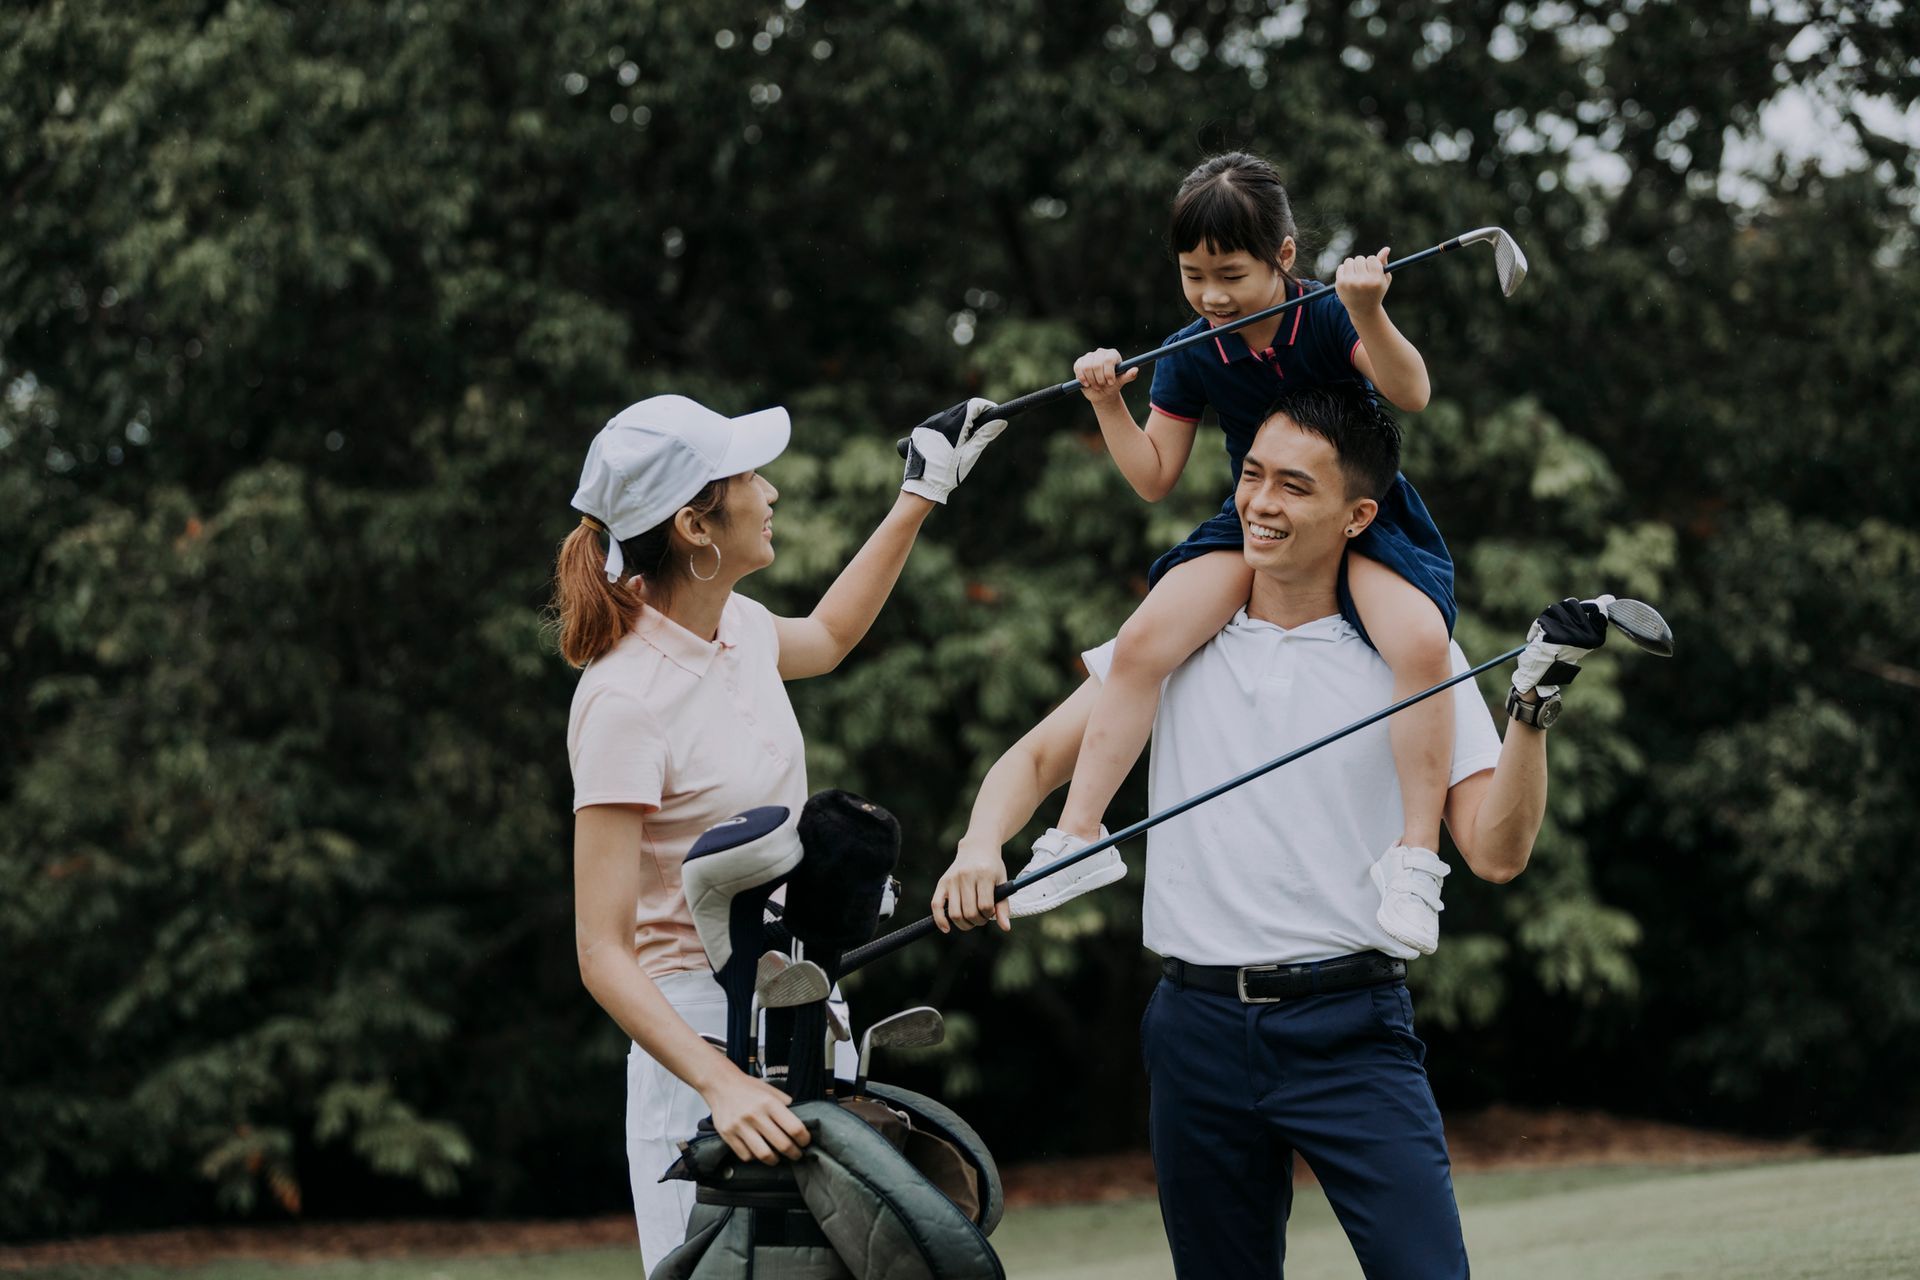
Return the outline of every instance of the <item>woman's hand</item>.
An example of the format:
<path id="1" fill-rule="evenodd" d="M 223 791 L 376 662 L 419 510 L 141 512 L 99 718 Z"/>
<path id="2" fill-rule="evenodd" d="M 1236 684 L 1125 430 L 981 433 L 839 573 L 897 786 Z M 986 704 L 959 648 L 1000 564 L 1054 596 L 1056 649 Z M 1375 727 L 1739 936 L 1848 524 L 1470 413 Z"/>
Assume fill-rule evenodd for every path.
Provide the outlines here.
<path id="1" fill-rule="evenodd" d="M 802 1148 L 811 1143 L 807 1127 L 789 1110 L 789 1096 L 776 1087 L 727 1063 L 714 1081 L 700 1092 L 710 1108 L 717 1132 L 738 1158 L 773 1165 L 781 1158 L 800 1159 Z"/>
<path id="2" fill-rule="evenodd" d="M 956 926 L 964 932 L 995 919 L 1002 930 L 1010 930 L 1010 907 L 1007 901 L 995 901 L 995 891 L 1007 878 L 999 847 L 992 842 L 963 838 L 958 847 L 955 860 L 937 884 L 932 901 L 932 915 L 937 928 L 944 933 Z"/>
<path id="3" fill-rule="evenodd" d="M 1096 406 L 1113 402 L 1121 397 L 1122 388 L 1138 376 L 1139 368 L 1127 370 L 1124 374 L 1115 371 L 1122 358 L 1117 350 L 1104 348 L 1086 353 L 1075 362 L 1074 373 L 1088 401 Z"/>

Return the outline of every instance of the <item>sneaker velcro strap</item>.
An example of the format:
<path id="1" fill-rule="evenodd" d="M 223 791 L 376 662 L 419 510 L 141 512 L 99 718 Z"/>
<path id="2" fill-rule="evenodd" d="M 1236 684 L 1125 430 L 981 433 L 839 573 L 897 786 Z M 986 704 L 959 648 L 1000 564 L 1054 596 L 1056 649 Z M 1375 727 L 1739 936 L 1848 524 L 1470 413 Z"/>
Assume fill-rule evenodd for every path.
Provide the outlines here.
<path id="1" fill-rule="evenodd" d="M 1365 952 L 1323 961 L 1284 965 L 1258 965 L 1242 967 L 1192 965 L 1175 958 L 1162 959 L 1162 975 L 1176 984 L 1218 994 L 1231 995 L 1248 1004 L 1273 1003 L 1318 994 L 1326 994 L 1405 980 L 1407 970 L 1406 962 L 1377 952 Z"/>

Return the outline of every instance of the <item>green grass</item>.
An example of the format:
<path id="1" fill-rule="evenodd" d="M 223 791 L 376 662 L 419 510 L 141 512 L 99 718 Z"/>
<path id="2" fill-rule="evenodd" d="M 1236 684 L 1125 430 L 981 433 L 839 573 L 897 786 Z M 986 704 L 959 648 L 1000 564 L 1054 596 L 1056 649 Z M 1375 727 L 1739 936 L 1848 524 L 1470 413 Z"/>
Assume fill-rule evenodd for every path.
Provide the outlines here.
<path id="1" fill-rule="evenodd" d="M 1458 1190 L 1475 1275 L 1486 1280 L 1686 1277 L 1692 1279 L 1920 1276 L 1920 1155 L 1687 1170 L 1623 1167 L 1470 1175 L 1459 1178 Z M 1025 1210 L 1009 1216 L 994 1239 L 1010 1276 L 1022 1280 L 1165 1280 L 1172 1273 L 1155 1203 L 1135 1202 Z M 62 1268 L 41 1274 L 63 1280 L 183 1280 L 519 1280 L 637 1280 L 637 1252 L 619 1249 L 505 1258 L 340 1262 L 294 1265 L 228 1261 L 188 1272 L 148 1267 Z M 1298 1280 L 1346 1280 L 1360 1275 L 1344 1236 L 1318 1188 L 1301 1189 L 1289 1229 L 1288 1274 Z"/>

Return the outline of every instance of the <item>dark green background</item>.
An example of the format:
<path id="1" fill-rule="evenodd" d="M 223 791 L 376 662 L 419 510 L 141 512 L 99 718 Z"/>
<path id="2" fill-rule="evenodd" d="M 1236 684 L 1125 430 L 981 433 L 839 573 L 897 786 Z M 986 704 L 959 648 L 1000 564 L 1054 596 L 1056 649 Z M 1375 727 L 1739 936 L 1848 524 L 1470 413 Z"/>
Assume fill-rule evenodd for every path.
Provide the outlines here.
<path id="1" fill-rule="evenodd" d="M 1090 345 L 1143 350 L 1187 319 L 1160 237 L 1171 189 L 1211 149 L 1249 145 L 1284 169 L 1324 275 L 1330 249 L 1417 248 L 1483 223 L 1507 225 L 1533 259 L 1525 289 L 1503 301 L 1484 252 L 1409 271 L 1389 303 L 1433 370 L 1434 406 L 1408 421 L 1407 464 L 1458 556 L 1468 651 L 1496 653 L 1552 598 L 1607 590 L 1657 601 L 1681 638 L 1671 664 L 1600 655 L 1554 735 L 1551 809 L 1529 874 L 1506 888 L 1450 879 L 1445 948 L 1416 977 L 1442 1105 L 1570 1103 L 1891 1148 L 1920 1142 L 1920 883 L 1912 818 L 1920 782 L 1920 530 L 1914 155 L 1844 119 L 1865 94 L 1910 105 L 1920 29 L 1912 13 L 1834 5 L 1809 37 L 1737 0 L 1659 4 L 1346 3 L 675 4 L 635 2 L 293 4 L 51 1 L 9 4 L 0 38 L 0 1223 L 8 1237 L 239 1214 L 569 1213 L 624 1205 L 621 1037 L 579 985 L 572 952 L 564 720 L 573 677 L 541 634 L 547 575 L 585 443 L 614 409 L 668 389 L 729 409 L 790 405 L 777 564 L 748 587 L 773 607 L 803 612 L 891 500 L 900 430 L 968 393 L 1004 397 L 1060 378 Z M 1074 655 L 1127 615 L 1150 560 L 1220 498 L 1225 468 L 1204 440 L 1178 494 L 1152 509 L 1130 495 L 1074 403 L 1018 422 L 929 528 L 888 613 L 838 674 L 794 689 L 815 785 L 857 788 L 901 815 L 909 907 L 918 915 L 987 763 L 1076 681 Z M 984 1129 L 1004 1159 L 1137 1144 L 1144 1121 L 1134 1030 L 1152 970 L 1137 945 L 1138 878 L 1001 939 L 926 944 L 860 979 L 865 1016 L 929 998 L 949 1010 L 950 1051 L 915 1070 Z M 1723 179 L 1723 147 L 1783 85 L 1815 91 L 1839 113 L 1829 158 Z"/>

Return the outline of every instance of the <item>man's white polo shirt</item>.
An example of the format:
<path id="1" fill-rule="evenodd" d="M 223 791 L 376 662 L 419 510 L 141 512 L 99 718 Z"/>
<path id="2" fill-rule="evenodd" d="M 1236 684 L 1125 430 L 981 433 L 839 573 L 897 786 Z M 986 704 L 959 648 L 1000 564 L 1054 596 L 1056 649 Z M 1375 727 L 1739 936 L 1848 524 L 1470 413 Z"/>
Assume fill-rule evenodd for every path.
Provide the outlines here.
<path id="1" fill-rule="evenodd" d="M 1375 920 L 1379 897 L 1368 868 L 1402 833 L 1403 811 L 1387 721 L 1382 721 L 1164 823 L 1149 832 L 1143 923 L 1144 945 L 1161 955 L 1210 966 L 1297 962 L 1395 946 Z M 1393 679 L 1386 662 L 1337 614 L 1289 630 L 1249 617 L 1244 610 L 1165 681 L 1151 739 L 1149 808 L 1158 811 L 1391 704 Z M 1455 731 L 1450 785 L 1497 764 L 1501 745 L 1488 709 L 1471 680 L 1454 687 Z M 1083 655 L 1090 673 L 1104 680 L 1113 655 L 1111 642 Z M 1455 673 L 1469 665 L 1456 644 L 1450 649 Z"/>

